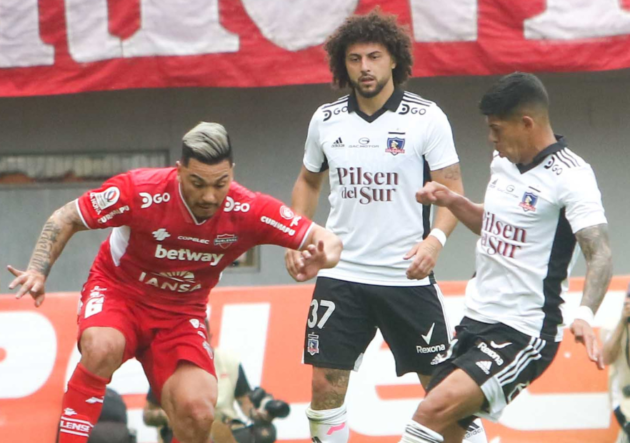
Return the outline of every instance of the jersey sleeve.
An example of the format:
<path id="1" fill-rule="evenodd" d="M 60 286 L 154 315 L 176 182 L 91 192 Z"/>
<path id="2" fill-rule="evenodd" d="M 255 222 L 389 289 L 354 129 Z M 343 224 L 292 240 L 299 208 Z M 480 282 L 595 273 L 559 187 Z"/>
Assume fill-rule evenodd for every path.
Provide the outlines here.
<path id="1" fill-rule="evenodd" d="M 297 215 L 288 207 L 278 200 L 270 196 L 263 194 L 257 194 L 255 202 L 252 206 L 252 213 L 256 218 L 252 221 L 255 234 L 255 244 L 272 244 L 293 249 L 300 249 L 307 237 L 314 223 L 304 216 Z"/>
<path id="2" fill-rule="evenodd" d="M 427 129 L 424 149 L 422 153 L 428 163 L 430 170 L 437 170 L 458 163 L 459 159 L 454 144 L 452 130 L 449 122 L 446 116 L 442 110 L 436 107 L 434 115 Z"/>
<path id="3" fill-rule="evenodd" d="M 561 179 L 559 196 L 560 202 L 565 207 L 565 215 L 571 226 L 573 233 L 576 233 L 584 228 L 607 223 L 601 199 L 601 194 L 599 190 L 593 170 L 589 165 L 586 164 L 576 168 L 565 169 Z"/>
<path id="4" fill-rule="evenodd" d="M 303 160 L 304 166 L 311 172 L 317 173 L 322 172 L 328 169 L 328 163 L 320 140 L 318 116 L 318 111 L 313 116 L 309 125 L 307 139 L 305 145 L 305 152 Z"/>
<path id="5" fill-rule="evenodd" d="M 106 181 L 100 188 L 92 190 L 86 192 L 76 200 L 77 208 L 80 215 L 86 227 L 90 229 L 99 229 L 129 225 L 131 221 L 133 212 L 133 186 L 130 174 L 127 173 L 115 176 Z"/>

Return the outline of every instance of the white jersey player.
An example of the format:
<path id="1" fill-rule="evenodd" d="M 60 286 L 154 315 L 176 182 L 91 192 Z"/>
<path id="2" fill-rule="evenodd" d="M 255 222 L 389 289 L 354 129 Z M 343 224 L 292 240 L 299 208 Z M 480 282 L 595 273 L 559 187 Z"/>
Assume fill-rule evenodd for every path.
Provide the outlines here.
<path id="1" fill-rule="evenodd" d="M 491 166 L 491 175 L 483 205 L 478 205 L 437 183 L 430 183 L 417 193 L 418 202 L 425 204 L 430 203 L 449 208 L 467 227 L 480 236 L 476 251 L 476 277 L 468 284 L 465 314 L 448 351 L 441 356 L 425 401 L 420 404 L 401 441 L 405 443 L 461 442 L 466 424 L 477 416 L 497 420 L 506 406 L 549 367 L 559 347 L 565 322 L 563 293 L 579 244 L 587 263 L 586 281 L 582 301 L 571 327 L 576 340 L 584 344 L 589 358 L 603 369 L 591 322 L 606 292 L 612 273 L 612 266 L 606 219 L 594 173 L 588 164 L 568 148 L 564 138 L 554 135 L 548 115 L 549 98 L 543 84 L 532 74 L 515 73 L 504 77 L 485 94 L 479 106 L 490 127 L 490 139 L 496 150 Z"/>
<path id="2" fill-rule="evenodd" d="M 426 387 L 440 355 L 448 348 L 452 331 L 445 316 L 442 295 L 432 273 L 438 254 L 458 221 L 447 209 L 439 208 L 432 227 L 429 206 L 423 207 L 415 202 L 415 191 L 429 180 L 434 180 L 459 193 L 463 192 L 458 159 L 449 122 L 438 105 L 400 88 L 411 71 L 410 39 L 393 17 L 374 12 L 368 15 L 352 17 L 333 34 L 326 45 L 335 82 L 339 87 L 351 87 L 351 93 L 319 108 L 314 114 L 309 127 L 302 170 L 293 190 L 293 209 L 309 217 L 314 215 L 321 186 L 327 173 L 330 181 L 330 212 L 326 226 L 343 240 L 344 250 L 337 268 L 319 273 L 308 316 L 304 345 L 304 362 L 313 366 L 312 399 L 307 412 L 314 442 L 346 443 L 349 435 L 344 401 L 351 371 L 359 369 L 365 350 L 379 328 L 394 356 L 397 375 L 415 372 Z M 483 428 L 474 424 L 475 442 L 485 442 Z M 294 253 L 287 252 L 287 265 L 290 273 L 294 265 Z"/>

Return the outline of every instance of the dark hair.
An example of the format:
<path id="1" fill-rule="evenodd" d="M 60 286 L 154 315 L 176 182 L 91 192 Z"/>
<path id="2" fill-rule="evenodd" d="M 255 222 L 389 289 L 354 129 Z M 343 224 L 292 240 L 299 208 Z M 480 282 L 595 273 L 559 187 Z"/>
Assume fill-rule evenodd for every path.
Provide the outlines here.
<path id="1" fill-rule="evenodd" d="M 327 40 L 324 47 L 328 55 L 330 69 L 333 76 L 333 83 L 340 88 L 346 88 L 350 83 L 345 63 L 346 51 L 349 46 L 358 43 L 379 43 L 386 47 L 397 65 L 393 70 L 393 82 L 395 86 L 402 84 L 411 76 L 413 61 L 411 40 L 406 27 L 398 24 L 394 15 L 383 14 L 378 7 L 365 16 L 355 15 L 347 19 Z"/>
<path id="2" fill-rule="evenodd" d="M 232 164 L 233 162 L 233 154 L 229 136 L 226 130 L 222 125 L 215 123 L 201 122 L 188 132 L 184 136 L 182 140 L 182 154 L 181 161 L 184 166 L 187 166 L 190 159 L 193 158 L 205 164 L 214 165 L 227 160 Z"/>
<path id="3" fill-rule="evenodd" d="M 534 74 L 516 72 L 503 77 L 497 82 L 485 93 L 480 102 L 479 107 L 481 113 L 487 116 L 491 115 L 502 118 L 506 118 L 512 116 L 516 112 L 527 106 L 533 105 L 547 110 L 550 102 L 548 94 L 542 82 Z"/>

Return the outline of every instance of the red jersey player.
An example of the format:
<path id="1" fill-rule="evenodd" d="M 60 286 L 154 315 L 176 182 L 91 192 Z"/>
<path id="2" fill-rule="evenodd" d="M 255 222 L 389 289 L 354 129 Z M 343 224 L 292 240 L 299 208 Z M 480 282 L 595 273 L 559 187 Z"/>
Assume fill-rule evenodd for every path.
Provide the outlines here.
<path id="1" fill-rule="evenodd" d="M 16 277 L 10 285 L 11 290 L 21 284 L 17 298 L 29 293 L 38 307 L 44 302 L 45 282 L 52 266 L 73 234 L 86 229 L 115 228 L 102 245 L 82 291 L 78 339 L 82 356 L 64 394 L 58 443 L 85 443 L 101 411 L 105 387 L 115 370 L 126 360 L 135 357 L 141 362 L 151 385 L 167 414 L 176 437 L 181 443 L 208 443 L 218 393 L 211 350 L 205 338 L 204 319 L 209 291 L 218 283 L 221 271 L 245 251 L 258 244 L 274 244 L 303 251 L 298 280 L 313 278 L 319 269 L 333 266 L 338 262 L 342 246 L 336 235 L 296 214 L 277 200 L 267 195 L 252 192 L 233 181 L 233 156 L 228 134 L 220 124 L 201 123 L 184 135 L 181 161 L 173 168 L 135 170 L 110 178 L 100 189 L 90 191 L 56 211 L 46 222 L 26 272 L 8 266 Z"/>

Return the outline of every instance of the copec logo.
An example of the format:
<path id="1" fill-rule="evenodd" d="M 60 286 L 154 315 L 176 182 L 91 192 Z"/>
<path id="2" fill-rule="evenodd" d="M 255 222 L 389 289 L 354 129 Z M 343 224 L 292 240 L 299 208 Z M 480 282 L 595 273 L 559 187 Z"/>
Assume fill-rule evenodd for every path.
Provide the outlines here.
<path id="1" fill-rule="evenodd" d="M 195 252 L 188 249 L 180 248 L 182 249 L 171 249 L 165 248 L 160 244 L 158 244 L 155 253 L 155 257 L 161 259 L 176 260 L 183 261 L 208 262 L 212 266 L 217 266 L 225 254 L 219 254 L 199 252 Z"/>
<path id="2" fill-rule="evenodd" d="M 343 199 L 358 199 L 360 204 L 366 205 L 375 202 L 392 202 L 399 182 L 398 173 L 394 172 L 377 172 L 365 171 L 360 167 L 351 167 L 349 168 L 337 168 L 337 172 L 340 188 L 340 194 Z"/>

